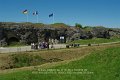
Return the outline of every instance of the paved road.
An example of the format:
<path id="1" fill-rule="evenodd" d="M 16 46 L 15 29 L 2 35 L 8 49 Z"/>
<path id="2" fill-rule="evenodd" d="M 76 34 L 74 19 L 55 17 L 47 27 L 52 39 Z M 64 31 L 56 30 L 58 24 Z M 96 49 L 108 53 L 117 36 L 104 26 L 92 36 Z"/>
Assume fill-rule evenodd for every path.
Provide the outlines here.
<path id="1" fill-rule="evenodd" d="M 24 46 L 22 47 L 7 47 L 9 48 L 0 47 L 0 53 L 6 53 L 13 52 L 17 52 L 28 51 L 32 51 L 34 49 L 31 49 L 31 46 Z M 66 44 L 54 44 L 54 49 L 62 48 L 66 48 Z M 120 41 L 116 42 L 112 42 L 108 43 L 94 44 L 91 44 L 91 46 L 102 45 L 106 45 L 111 44 L 120 43 Z M 87 45 L 79 45 L 82 46 L 89 46 Z M 51 48 L 51 45 L 48 46 Z"/>

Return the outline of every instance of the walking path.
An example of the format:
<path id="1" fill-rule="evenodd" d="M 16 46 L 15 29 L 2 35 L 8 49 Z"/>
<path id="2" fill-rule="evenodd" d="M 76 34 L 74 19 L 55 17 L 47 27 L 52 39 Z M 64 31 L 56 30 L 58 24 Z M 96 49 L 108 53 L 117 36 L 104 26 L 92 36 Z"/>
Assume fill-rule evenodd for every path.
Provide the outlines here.
<path id="1" fill-rule="evenodd" d="M 17 52 L 28 51 L 32 51 L 34 49 L 31 49 L 31 46 L 24 46 L 20 47 L 0 47 L 0 53 L 4 53 Z M 66 44 L 54 44 L 53 47 L 54 49 L 65 48 L 66 48 Z M 49 45 L 49 46 L 51 50 L 51 45 Z"/>
<path id="2" fill-rule="evenodd" d="M 32 51 L 34 49 L 31 49 L 31 46 L 24 46 L 20 47 L 0 47 L 0 53 L 4 53 L 17 52 L 28 51 Z M 54 44 L 53 47 L 55 49 L 66 48 L 66 44 Z M 112 44 L 120 43 L 120 41 L 115 42 L 105 43 L 95 44 L 91 44 L 91 46 L 103 45 L 107 45 Z M 82 46 L 89 46 L 87 45 L 79 45 Z M 51 45 L 49 45 L 49 46 L 51 50 Z"/>

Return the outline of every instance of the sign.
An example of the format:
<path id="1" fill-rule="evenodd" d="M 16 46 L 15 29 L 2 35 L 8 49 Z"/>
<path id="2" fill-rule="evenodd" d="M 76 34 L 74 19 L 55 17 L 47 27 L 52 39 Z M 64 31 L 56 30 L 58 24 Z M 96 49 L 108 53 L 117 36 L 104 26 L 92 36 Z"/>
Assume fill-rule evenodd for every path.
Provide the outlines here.
<path id="1" fill-rule="evenodd" d="M 64 36 L 60 36 L 60 39 L 64 39 Z"/>

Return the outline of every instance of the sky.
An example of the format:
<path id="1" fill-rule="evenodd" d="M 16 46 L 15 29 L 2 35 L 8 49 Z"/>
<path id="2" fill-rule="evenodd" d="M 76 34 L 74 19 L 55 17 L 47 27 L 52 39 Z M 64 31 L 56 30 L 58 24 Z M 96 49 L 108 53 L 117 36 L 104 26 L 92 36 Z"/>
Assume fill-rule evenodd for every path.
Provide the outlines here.
<path id="1" fill-rule="evenodd" d="M 33 16 L 32 13 L 36 11 L 38 11 L 39 15 L 38 16 L 38 21 L 41 23 L 49 24 L 56 23 L 64 23 L 73 26 L 76 24 L 74 23 L 79 23 L 84 26 L 99 26 L 112 27 L 119 28 L 120 26 L 120 0 L 0 0 L 0 22 L 26 22 L 27 17 L 26 16 L 26 15 L 22 13 L 25 9 L 27 9 L 29 13 L 28 14 L 28 21 L 31 22 L 36 23 L 37 21 L 37 16 Z M 49 14 L 52 14 L 50 13 L 54 13 L 54 17 L 49 18 Z"/>

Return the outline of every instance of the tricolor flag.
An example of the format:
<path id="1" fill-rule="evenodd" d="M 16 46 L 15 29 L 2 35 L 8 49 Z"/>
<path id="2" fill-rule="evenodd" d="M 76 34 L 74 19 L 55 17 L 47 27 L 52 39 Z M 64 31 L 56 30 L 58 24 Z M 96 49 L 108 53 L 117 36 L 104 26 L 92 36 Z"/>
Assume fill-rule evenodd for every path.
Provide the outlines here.
<path id="1" fill-rule="evenodd" d="M 53 13 L 49 15 L 49 17 L 53 17 Z"/>
<path id="2" fill-rule="evenodd" d="M 38 11 L 36 11 L 32 14 L 34 15 L 38 15 Z"/>
<path id="3" fill-rule="evenodd" d="M 23 14 L 28 14 L 28 10 L 27 9 L 23 11 Z"/>

